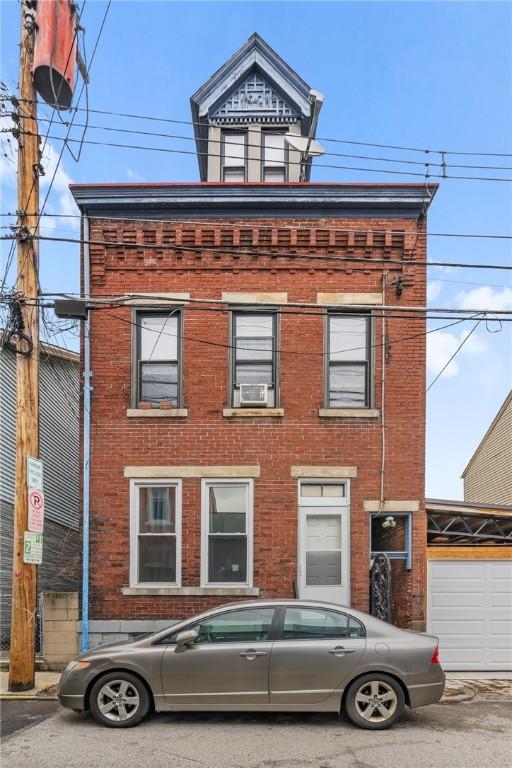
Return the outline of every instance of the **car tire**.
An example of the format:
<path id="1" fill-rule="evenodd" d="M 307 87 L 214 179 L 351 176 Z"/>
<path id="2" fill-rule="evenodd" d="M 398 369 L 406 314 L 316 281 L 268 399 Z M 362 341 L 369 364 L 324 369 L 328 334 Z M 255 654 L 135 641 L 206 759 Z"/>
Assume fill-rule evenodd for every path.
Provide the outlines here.
<path id="1" fill-rule="evenodd" d="M 381 730 L 389 728 L 403 715 L 405 708 L 405 697 L 401 685 L 389 675 L 377 673 L 369 673 L 358 678 L 351 683 L 347 691 L 344 701 L 343 712 L 354 725 L 369 730 Z"/>
<path id="2" fill-rule="evenodd" d="M 89 699 L 90 710 L 94 718 L 102 725 L 115 728 L 122 728 L 135 726 L 146 717 L 150 709 L 151 703 L 150 695 L 144 683 L 137 677 L 127 672 L 122 671 L 108 673 L 99 678 L 92 687 Z"/>

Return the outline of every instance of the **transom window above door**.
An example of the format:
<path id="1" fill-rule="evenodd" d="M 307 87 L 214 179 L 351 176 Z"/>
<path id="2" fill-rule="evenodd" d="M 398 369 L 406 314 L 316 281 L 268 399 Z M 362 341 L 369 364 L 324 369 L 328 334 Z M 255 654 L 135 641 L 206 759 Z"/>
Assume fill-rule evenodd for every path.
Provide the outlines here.
<path id="1" fill-rule="evenodd" d="M 345 485 L 342 483 L 303 483 L 301 485 L 301 496 L 309 498 L 341 497 L 345 497 Z"/>

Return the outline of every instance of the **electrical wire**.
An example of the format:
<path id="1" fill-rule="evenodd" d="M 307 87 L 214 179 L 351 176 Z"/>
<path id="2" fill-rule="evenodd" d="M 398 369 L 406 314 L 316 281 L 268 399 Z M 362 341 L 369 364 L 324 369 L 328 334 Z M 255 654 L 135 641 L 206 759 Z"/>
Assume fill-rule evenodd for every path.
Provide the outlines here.
<path id="1" fill-rule="evenodd" d="M 427 394 L 444 372 L 457 355 L 468 340 L 481 323 L 483 318 L 480 318 L 475 324 L 451 356 L 447 362 L 436 376 L 431 382 L 426 390 Z"/>
<path id="2" fill-rule="evenodd" d="M 290 350 L 279 348 L 274 350 L 275 353 L 281 355 L 290 355 L 312 357 L 320 357 L 324 358 L 334 354 L 345 353 L 372 349 L 376 349 L 382 347 L 382 343 L 372 343 L 372 344 L 334 351 L 325 351 L 325 350 L 310 352 L 302 350 Z M 390 339 L 386 342 L 391 346 L 397 343 L 401 343 L 419 338 L 461 323 L 468 319 L 475 319 L 475 316 L 470 318 L 460 319 L 439 327 L 395 339 Z M 237 344 L 227 344 L 199 338 L 185 334 L 181 334 L 180 338 L 187 341 L 213 347 L 231 350 L 240 349 L 254 350 L 250 348 L 245 348 Z M 143 326 L 129 318 L 118 315 L 110 311 L 105 311 L 106 315 L 140 329 Z M 178 334 L 160 331 L 150 328 L 146 328 L 152 332 L 158 333 L 162 336 L 169 336 L 177 339 Z"/>
<path id="3" fill-rule="evenodd" d="M 482 165 L 427 162 L 423 160 L 415 160 L 396 158 L 389 158 L 371 155 L 360 155 L 351 153 L 325 152 L 321 156 L 348 158 L 398 164 L 403 164 L 442 169 L 452 168 L 478 170 L 512 170 L 512 166 Z M 117 126 L 108 126 L 85 124 L 75 122 L 73 126 L 94 130 L 133 135 L 138 135 L 195 142 L 195 137 L 178 134 L 166 133 L 125 128 Z M 229 141 L 227 133 L 222 139 L 223 146 L 237 147 L 241 146 L 237 142 Z M 261 149 L 261 144 L 246 142 L 245 147 Z M 287 160 L 287 165 L 303 165 L 300 161 Z M 225 158 L 239 159 L 238 157 L 224 154 Z M 38 121 L 49 122 L 48 118 L 40 117 Z M 23 116 L 27 119 L 37 119 L 27 115 Z M 212 143 L 220 143 L 218 140 Z M 65 125 L 69 124 L 63 120 Z M 211 152 L 207 154 L 212 156 Z"/>
<path id="4" fill-rule="evenodd" d="M 363 167 L 321 163 L 316 162 L 315 167 L 371 173 L 401 175 L 418 177 L 430 179 L 440 179 L 481 181 L 494 182 L 512 182 L 512 178 L 447 174 L 433 174 L 429 172 L 423 173 L 410 171 Z M 49 136 L 54 141 L 60 141 L 76 143 L 83 143 L 94 146 L 139 150 L 147 152 L 158 152 L 183 155 L 213 157 L 222 157 L 220 153 L 196 150 L 188 150 L 164 147 L 157 147 L 134 144 L 125 144 L 114 142 L 97 141 L 89 139 L 82 140 L 69 138 L 69 130 L 65 138 L 57 136 Z M 29 131 L 19 131 L 23 135 L 35 135 Z M 301 164 L 289 160 L 287 164 Z M 225 155 L 224 157 L 235 157 Z"/>
<path id="5" fill-rule="evenodd" d="M 301 223 L 296 225 L 279 224 L 275 227 L 280 231 L 333 232 L 373 233 L 381 235 L 388 233 L 399 235 L 409 234 L 405 229 L 390 229 L 383 226 L 379 228 L 363 227 L 347 227 L 327 226 L 320 224 L 313 226 L 308 226 Z M 165 224 L 169 223 L 181 225 L 186 224 L 203 228 L 209 226 L 216 228 L 233 230 L 234 225 L 218 219 L 210 219 L 202 216 L 194 219 L 181 218 L 149 218 L 145 217 L 137 220 L 145 223 L 152 223 Z M 462 233 L 434 232 L 421 231 L 419 236 L 428 237 L 467 238 L 486 239 L 495 239 L 512 240 L 512 234 Z M 118 216 L 101 216 L 96 214 L 91 217 L 94 221 L 114 221 L 127 222 L 131 224 L 136 223 L 133 218 Z M 83 214 L 43 213 L 42 215 L 50 218 L 81 219 Z M 250 229 L 268 231 L 271 227 L 267 224 L 260 224 L 250 221 Z M 0 217 L 14 217 L 18 214 L 13 212 L 0 212 Z M 237 219 L 236 227 L 242 229 L 249 225 Z M 0 228 L 12 228 L 9 226 Z"/>
<path id="6" fill-rule="evenodd" d="M 374 143 L 343 139 L 318 136 L 316 137 L 319 141 L 323 141 L 344 144 L 351 144 L 359 146 L 366 146 L 428 154 L 474 156 L 505 157 L 512 157 L 512 153 L 464 151 L 437 149 L 396 145 L 380 143 Z M 197 127 L 204 127 L 203 123 L 195 121 L 167 118 L 154 116 L 95 109 L 90 108 L 90 114 L 100 114 L 112 117 L 121 117 L 184 125 L 189 125 Z M 80 111 L 85 109 L 76 107 L 75 110 Z"/>
<path id="7" fill-rule="evenodd" d="M 85 239 L 81 238 L 69 238 L 38 235 L 35 239 L 47 241 L 95 245 L 140 250 L 139 249 L 181 252 L 224 254 L 240 256 L 251 256 L 268 257 L 274 260 L 278 258 L 305 259 L 309 261 L 330 261 L 334 260 L 340 263 L 363 263 L 368 266 L 374 264 L 409 265 L 413 266 L 434 267 L 485 269 L 512 270 L 512 265 L 494 264 L 428 261 L 414 259 L 370 258 L 339 256 L 330 254 L 315 256 L 309 254 L 272 252 L 243 249 L 238 250 L 222 247 L 218 248 L 160 244 L 152 243 Z M 0 240 L 13 240 L 14 235 L 0 236 Z"/>

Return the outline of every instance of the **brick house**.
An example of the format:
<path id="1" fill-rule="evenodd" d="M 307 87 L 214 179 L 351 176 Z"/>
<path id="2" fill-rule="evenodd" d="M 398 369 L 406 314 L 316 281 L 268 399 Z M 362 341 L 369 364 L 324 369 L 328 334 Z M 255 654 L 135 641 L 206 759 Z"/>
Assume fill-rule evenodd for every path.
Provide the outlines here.
<path id="1" fill-rule="evenodd" d="M 91 404 L 83 411 L 89 473 L 83 479 L 90 495 L 90 630 L 92 643 L 164 625 L 214 605 L 244 598 L 311 597 L 368 609 L 371 552 L 389 551 L 393 562 L 395 622 L 408 627 L 424 627 L 426 533 L 424 495 L 425 399 L 425 319 L 383 308 L 425 307 L 426 285 L 425 213 L 436 187 L 417 184 L 333 184 L 308 182 L 312 159 L 301 156 L 301 138 L 313 137 L 321 99 L 256 34 L 193 96 L 192 105 L 201 179 L 200 183 L 73 185 L 71 189 L 83 216 L 82 289 L 96 307 L 107 296 L 124 297 L 117 306 L 92 311 L 84 344 L 85 374 L 93 386 Z M 396 526 L 390 531 L 381 525 L 389 515 Z"/>

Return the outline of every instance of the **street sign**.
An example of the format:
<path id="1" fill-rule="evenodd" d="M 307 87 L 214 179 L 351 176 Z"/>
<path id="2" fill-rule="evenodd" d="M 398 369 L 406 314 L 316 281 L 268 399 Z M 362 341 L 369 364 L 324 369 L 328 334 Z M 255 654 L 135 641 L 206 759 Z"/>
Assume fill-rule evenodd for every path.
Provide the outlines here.
<path id="1" fill-rule="evenodd" d="M 24 550 L 23 559 L 24 563 L 40 565 L 42 563 L 43 541 L 43 535 L 40 533 L 26 531 L 24 534 Z"/>
<path id="2" fill-rule="evenodd" d="M 43 463 L 42 461 L 29 456 L 27 459 L 27 487 L 39 491 L 43 491 Z"/>
<path id="3" fill-rule="evenodd" d="M 28 495 L 28 530 L 37 533 L 42 533 L 44 526 L 44 495 L 42 491 L 36 490 L 29 488 Z"/>

